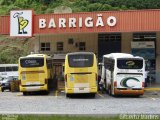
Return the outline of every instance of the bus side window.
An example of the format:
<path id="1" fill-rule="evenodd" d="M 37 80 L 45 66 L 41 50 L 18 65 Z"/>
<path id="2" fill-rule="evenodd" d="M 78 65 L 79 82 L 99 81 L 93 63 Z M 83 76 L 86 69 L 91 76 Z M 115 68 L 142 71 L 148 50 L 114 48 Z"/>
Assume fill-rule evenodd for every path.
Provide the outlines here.
<path id="1" fill-rule="evenodd" d="M 18 67 L 17 66 L 13 66 L 12 69 L 14 71 L 18 71 Z"/>
<path id="2" fill-rule="evenodd" d="M 104 59 L 104 65 L 105 69 L 109 69 L 110 67 L 110 63 L 109 59 Z"/>
<path id="3" fill-rule="evenodd" d="M 12 71 L 12 67 L 6 67 L 6 71 Z"/>
<path id="4" fill-rule="evenodd" d="M 110 67 L 110 71 L 114 71 L 114 60 L 112 60 L 111 63 Z"/>
<path id="5" fill-rule="evenodd" d="M 0 67 L 0 72 L 5 72 L 5 67 Z"/>

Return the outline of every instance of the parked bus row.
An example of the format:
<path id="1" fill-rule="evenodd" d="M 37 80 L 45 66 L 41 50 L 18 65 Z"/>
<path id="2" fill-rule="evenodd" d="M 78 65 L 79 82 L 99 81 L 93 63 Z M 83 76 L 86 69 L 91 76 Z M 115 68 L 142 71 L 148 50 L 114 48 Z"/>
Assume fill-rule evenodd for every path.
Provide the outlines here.
<path id="1" fill-rule="evenodd" d="M 100 78 L 98 82 L 98 66 L 96 56 L 93 52 L 75 52 L 73 53 L 68 53 L 65 58 L 64 71 L 65 93 L 67 98 L 73 94 L 89 94 L 94 97 L 97 92 L 99 87 L 104 90 L 110 95 L 144 95 L 144 86 L 145 62 L 142 57 L 134 56 L 130 54 L 122 53 L 114 53 L 103 55 L 103 60 L 100 65 L 101 69 Z M 48 92 L 50 90 L 57 89 L 57 80 L 54 73 L 54 65 L 51 57 L 47 55 L 43 54 L 32 54 L 27 56 L 19 58 L 18 67 L 18 71 L 19 87 L 21 92 L 25 95 L 28 93 L 36 91 L 44 91 Z"/>

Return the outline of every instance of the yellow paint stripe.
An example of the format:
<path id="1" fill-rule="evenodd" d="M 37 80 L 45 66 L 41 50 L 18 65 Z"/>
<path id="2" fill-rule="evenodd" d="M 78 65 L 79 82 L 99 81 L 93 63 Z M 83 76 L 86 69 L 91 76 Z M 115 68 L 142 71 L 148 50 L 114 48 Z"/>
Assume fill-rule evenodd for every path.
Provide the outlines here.
<path id="1" fill-rule="evenodd" d="M 156 98 L 150 97 L 146 97 L 152 100 L 156 100 Z"/>
<path id="2" fill-rule="evenodd" d="M 143 90 L 148 91 L 160 91 L 160 88 L 146 88 Z"/>
<path id="3" fill-rule="evenodd" d="M 153 100 L 157 100 L 155 98 L 151 98 Z"/>
<path id="4" fill-rule="evenodd" d="M 17 93 L 16 96 L 20 96 L 24 95 L 20 92 L 21 93 Z"/>
<path id="5" fill-rule="evenodd" d="M 54 96 L 55 94 L 55 97 L 58 97 L 58 91 L 56 89 Z"/>
<path id="6" fill-rule="evenodd" d="M 96 94 L 99 95 L 99 96 L 104 98 L 104 96 L 99 93 Z"/>

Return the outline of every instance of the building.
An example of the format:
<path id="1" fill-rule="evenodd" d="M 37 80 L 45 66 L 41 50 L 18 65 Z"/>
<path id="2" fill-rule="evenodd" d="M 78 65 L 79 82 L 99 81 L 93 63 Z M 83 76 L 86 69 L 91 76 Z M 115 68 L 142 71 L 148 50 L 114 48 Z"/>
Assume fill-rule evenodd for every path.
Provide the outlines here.
<path id="1" fill-rule="evenodd" d="M 83 13 L 78 13 L 56 14 L 46 14 L 34 15 L 32 10 L 25 10 L 11 11 L 10 16 L 0 16 L 0 34 L 5 35 L 9 35 L 12 37 L 36 37 L 37 39 L 33 40 L 32 45 L 32 51 L 37 52 L 51 54 L 65 54 L 69 52 L 80 51 L 90 51 L 95 52 L 100 63 L 102 55 L 114 52 L 119 52 L 130 53 L 144 57 L 148 62 L 147 62 L 149 70 L 153 70 L 160 71 L 160 47 L 158 47 L 160 44 L 160 8 L 155 10 L 139 10 L 117 11 L 89 12 Z"/>

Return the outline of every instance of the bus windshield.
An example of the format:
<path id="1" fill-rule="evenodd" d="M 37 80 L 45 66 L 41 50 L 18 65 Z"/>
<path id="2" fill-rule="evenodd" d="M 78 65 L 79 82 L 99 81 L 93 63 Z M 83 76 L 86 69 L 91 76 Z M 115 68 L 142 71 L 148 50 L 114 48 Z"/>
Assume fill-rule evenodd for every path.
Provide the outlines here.
<path id="1" fill-rule="evenodd" d="M 35 57 L 37 58 L 24 58 L 20 59 L 20 63 L 21 67 L 27 68 L 28 67 L 40 67 L 44 66 L 44 58 L 40 57 L 39 58 Z"/>
<path id="2" fill-rule="evenodd" d="M 69 65 L 71 67 L 92 67 L 93 65 L 93 54 L 74 54 L 72 55 L 68 55 Z"/>
<path id="3" fill-rule="evenodd" d="M 120 69 L 142 69 L 143 67 L 143 60 L 141 59 L 118 59 L 117 62 L 117 67 Z"/>

